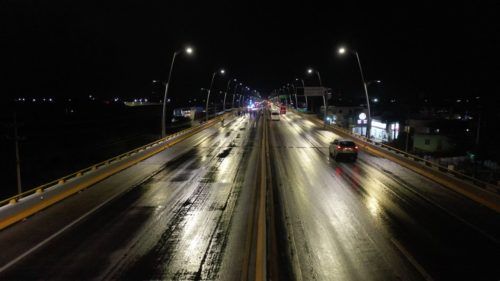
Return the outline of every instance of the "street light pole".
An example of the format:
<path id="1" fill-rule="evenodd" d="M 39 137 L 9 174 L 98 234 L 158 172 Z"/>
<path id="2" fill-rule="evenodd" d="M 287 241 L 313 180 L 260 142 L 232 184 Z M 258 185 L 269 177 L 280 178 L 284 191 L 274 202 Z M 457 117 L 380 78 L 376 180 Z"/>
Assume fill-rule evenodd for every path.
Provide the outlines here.
<path id="1" fill-rule="evenodd" d="M 351 52 L 355 55 L 359 69 L 363 85 L 367 106 L 367 112 L 368 110 L 367 119 L 367 123 L 368 121 L 367 127 L 366 136 L 369 140 L 370 139 L 371 135 L 370 133 L 371 129 L 371 113 L 370 102 L 368 92 L 367 85 L 362 68 L 358 52 L 355 50 L 351 50 Z M 347 51 L 346 48 L 342 47 L 338 49 L 339 54 L 343 54 Z"/>
<path id="2" fill-rule="evenodd" d="M 324 119 L 323 121 L 326 126 L 326 124 L 327 109 L 325 95 L 325 91 L 323 91 L 322 95 L 324 106 Z M 323 89 L 322 84 L 322 82 L 320 74 L 318 70 L 314 70 L 310 68 L 309 70 L 308 68 L 308 73 L 312 73 L 314 71 L 316 74 L 318 78 L 320 87 Z"/>
<path id="3" fill-rule="evenodd" d="M 370 102 L 368 92 L 367 84 L 365 80 L 361 64 L 358 52 L 356 51 L 354 51 L 358 64 L 362 81 L 363 83 L 365 94 L 367 106 L 368 116 L 367 132 L 367 136 L 366 137 L 370 139 L 371 137 L 371 113 Z"/>
<path id="4" fill-rule="evenodd" d="M 162 123 L 161 121 L 162 129 L 162 138 L 166 136 L 166 107 L 168 96 L 168 91 L 170 83 L 172 73 L 176 57 L 182 52 L 182 50 L 178 50 L 173 53 L 173 55 L 169 72 L 168 78 L 166 83 L 163 102 L 162 111 Z M 192 54 L 193 50 L 191 47 L 187 47 L 184 51 L 188 54 Z"/>
<path id="5" fill-rule="evenodd" d="M 237 83 L 234 89 L 233 96 L 232 104 L 232 108 L 234 108 L 235 98 L 238 86 L 238 85 Z M 244 84 L 240 83 L 238 84 L 241 86 Z"/>
<path id="6" fill-rule="evenodd" d="M 324 89 L 322 89 L 323 91 L 322 95 L 324 106 L 324 124 L 326 124 L 327 112 L 327 106 L 326 102 L 325 93 Z M 321 77 L 319 71 L 316 70 L 316 74 L 317 74 L 320 86 L 320 87 L 324 88 L 322 86 L 322 82 Z"/>
<path id="7" fill-rule="evenodd" d="M 209 117 L 208 107 L 209 105 L 209 101 L 211 90 L 213 86 L 214 80 L 217 73 L 217 71 L 213 72 L 213 73 L 211 81 L 210 86 L 207 92 L 206 107 L 206 121 L 208 121 Z M 222 73 L 223 75 L 225 71 L 223 70 L 224 69 L 220 70 L 221 75 Z"/>
<path id="8" fill-rule="evenodd" d="M 293 84 L 293 82 L 291 85 L 295 95 L 295 108 L 297 111 L 298 107 L 297 94 L 297 92 L 296 88 Z"/>
<path id="9" fill-rule="evenodd" d="M 281 87 L 283 88 L 280 88 L 280 89 L 283 93 L 285 97 L 284 99 L 285 105 L 287 108 L 288 106 L 288 99 L 287 95 L 284 90 L 286 88 Z"/>
<path id="10" fill-rule="evenodd" d="M 162 123 L 161 121 L 162 129 L 162 137 L 163 139 L 166 135 L 166 108 L 168 93 L 169 86 L 175 60 L 176 57 L 179 53 L 179 51 L 175 51 L 173 55 L 172 59 L 169 73 L 165 88 L 163 103 L 162 108 Z"/>
<path id="11" fill-rule="evenodd" d="M 293 103 L 292 99 L 292 95 L 290 91 L 290 87 L 288 83 L 287 84 L 286 86 L 287 88 L 288 95 L 290 102 L 291 105 Z"/>
<path id="12" fill-rule="evenodd" d="M 308 109 L 308 103 L 307 96 L 305 94 L 305 84 L 303 79 L 300 79 L 302 85 L 303 91 L 304 89 L 304 93 L 306 108 L 306 112 Z M 298 79 L 296 78 L 296 80 L 300 80 Z"/>
<path id="13" fill-rule="evenodd" d="M 19 138 L 18 134 L 17 114 L 15 113 L 14 113 L 14 125 L 13 123 L 14 131 L 15 150 L 16 162 L 16 171 L 17 183 L 18 195 L 22 193 L 21 173 L 21 169 L 20 165 L 21 163 L 20 159 L 19 146 L 20 136 Z"/>
<path id="14" fill-rule="evenodd" d="M 225 93 L 224 94 L 223 108 L 223 112 L 225 112 L 226 106 L 226 97 L 229 90 L 230 86 L 231 79 L 230 78 L 227 84 L 227 88 Z M 236 79 L 233 80 L 236 81 Z"/>

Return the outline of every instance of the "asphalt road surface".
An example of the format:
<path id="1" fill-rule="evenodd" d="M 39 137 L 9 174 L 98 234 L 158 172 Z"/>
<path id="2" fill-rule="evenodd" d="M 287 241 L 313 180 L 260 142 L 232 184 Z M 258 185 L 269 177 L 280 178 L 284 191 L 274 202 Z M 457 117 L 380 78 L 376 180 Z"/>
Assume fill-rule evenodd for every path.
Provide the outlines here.
<path id="1" fill-rule="evenodd" d="M 0 280 L 86 280 L 90 279 L 147 280 L 155 279 L 164 280 L 240 280 L 246 269 L 247 255 L 248 214 L 254 204 L 256 152 L 260 135 L 258 118 L 251 116 L 237 118 L 223 127 L 217 125 L 194 136 L 174 147 L 167 153 L 157 156 L 156 162 L 162 163 L 157 170 L 145 170 L 151 174 L 139 184 L 134 186 L 87 218 L 0 273 Z M 19 238 L 29 236 L 23 227 L 27 222 L 15 225 L 0 234 L 1 248 L 16 244 Z M 89 191 L 130 184 L 122 172 L 105 181 L 104 186 L 94 186 Z M 30 226 L 44 223 L 41 216 L 35 216 L 30 219 Z M 71 211 L 71 206 L 64 206 L 67 213 Z"/>
<path id="2" fill-rule="evenodd" d="M 257 176 L 263 119 L 258 114 L 238 117 L 207 129 L 152 157 L 101 182 L 92 187 L 0 232 L 0 280 L 103 280 L 243 280 L 248 277 L 253 226 L 251 215 L 256 205 Z M 353 163 L 335 161 L 328 156 L 328 144 L 337 136 L 290 112 L 279 121 L 267 121 L 269 140 L 267 222 L 268 275 L 275 280 L 500 280 L 499 223 L 498 214 L 419 175 L 390 161 L 361 152 L 357 161 Z M 99 208 L 106 198 L 114 199 Z M 68 228 L 63 227 L 75 221 L 79 222 Z M 64 228 L 57 236 L 52 233 Z M 86 214 L 91 208 L 97 211 Z"/>
<path id="3" fill-rule="evenodd" d="M 270 152 L 275 212 L 281 222 L 278 227 L 280 246 L 278 253 L 288 252 L 289 275 L 298 280 L 500 280 L 499 232 L 500 226 L 499 215 L 407 169 L 389 161 L 361 152 L 356 163 L 337 162 L 329 157 L 328 144 L 338 136 L 331 132 L 318 127 L 311 122 L 289 112 L 279 121 L 270 121 Z"/>

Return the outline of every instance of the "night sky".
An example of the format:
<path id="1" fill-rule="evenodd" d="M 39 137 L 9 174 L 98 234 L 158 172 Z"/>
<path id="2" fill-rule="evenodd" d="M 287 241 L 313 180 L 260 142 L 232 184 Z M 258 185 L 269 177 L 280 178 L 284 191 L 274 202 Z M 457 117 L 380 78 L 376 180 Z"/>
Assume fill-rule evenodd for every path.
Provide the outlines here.
<path id="1" fill-rule="evenodd" d="M 200 88 L 209 86 L 211 73 L 219 67 L 227 68 L 228 77 L 241 79 L 247 85 L 265 94 L 297 77 L 305 77 L 307 85 L 315 85 L 316 79 L 306 79 L 305 70 L 309 65 L 319 70 L 325 85 L 346 96 L 361 95 L 361 86 L 354 58 L 337 56 L 336 49 L 341 43 L 358 50 L 368 80 L 379 79 L 384 82 L 377 91 L 386 96 L 405 98 L 420 94 L 433 97 L 491 96 L 498 87 L 494 74 L 497 64 L 491 55 L 498 51 L 498 25 L 494 19 L 498 13 L 495 4 L 480 4 L 487 1 L 456 1 L 449 5 L 439 5 L 432 1 L 402 1 L 396 4 L 380 4 L 381 1 L 372 1 L 368 4 L 357 1 L 326 1 L 329 5 L 319 2 L 286 2 L 271 4 L 267 1 L 205 3 L 161 1 L 55 1 L 11 0 L 0 3 L 0 30 L 2 38 L 2 61 L 0 90 L 11 98 L 21 96 L 85 97 L 91 94 L 101 97 L 137 97 L 151 95 L 153 80 L 166 80 L 172 53 L 188 44 L 195 47 L 196 53 L 194 57 L 179 56 L 172 77 L 172 97 L 180 99 L 200 95 Z M 218 79 L 216 87 L 225 88 L 226 80 Z"/>

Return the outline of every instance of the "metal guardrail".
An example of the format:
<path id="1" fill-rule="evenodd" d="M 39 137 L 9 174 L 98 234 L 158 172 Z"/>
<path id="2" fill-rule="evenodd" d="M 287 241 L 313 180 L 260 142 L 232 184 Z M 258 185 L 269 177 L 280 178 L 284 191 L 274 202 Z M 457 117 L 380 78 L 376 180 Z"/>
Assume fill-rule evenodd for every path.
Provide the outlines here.
<path id="1" fill-rule="evenodd" d="M 197 126 L 185 129 L 167 136 L 166 137 L 142 146 L 114 157 L 105 160 L 83 169 L 82 169 L 70 174 L 28 190 L 21 193 L 0 201 L 0 207 L 10 204 L 15 204 L 21 199 L 31 195 L 43 193 L 48 188 L 62 184 L 69 180 L 81 177 L 83 175 L 101 168 L 134 155 L 147 149 L 160 145 L 177 137 L 198 129 L 218 121 L 221 115 L 217 115 L 212 119 Z"/>
<path id="2" fill-rule="evenodd" d="M 354 138 L 359 142 L 366 144 L 374 145 L 387 151 L 406 158 L 408 160 L 435 169 L 453 176 L 460 180 L 467 181 L 472 184 L 488 191 L 500 194 L 500 186 L 483 181 L 449 168 L 433 162 L 422 158 L 416 155 L 411 154 L 388 145 L 378 142 L 376 142 L 361 135 L 352 132 L 348 130 L 337 125 L 327 124 L 323 124 L 320 119 L 314 118 L 314 119 L 306 117 L 307 119 L 311 119 L 316 122 L 320 122 L 327 127 L 336 130 L 340 131 Z M 299 112 L 297 113 L 303 116 L 305 115 Z"/>

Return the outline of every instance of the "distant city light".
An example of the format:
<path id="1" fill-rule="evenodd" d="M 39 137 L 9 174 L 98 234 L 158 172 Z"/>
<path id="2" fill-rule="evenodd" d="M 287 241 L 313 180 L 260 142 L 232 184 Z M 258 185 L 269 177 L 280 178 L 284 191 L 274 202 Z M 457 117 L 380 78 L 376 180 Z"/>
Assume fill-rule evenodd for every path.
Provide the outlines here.
<path id="1" fill-rule="evenodd" d="M 338 53 L 340 54 L 344 54 L 346 51 L 347 50 L 343 47 L 342 47 L 338 49 Z"/>

